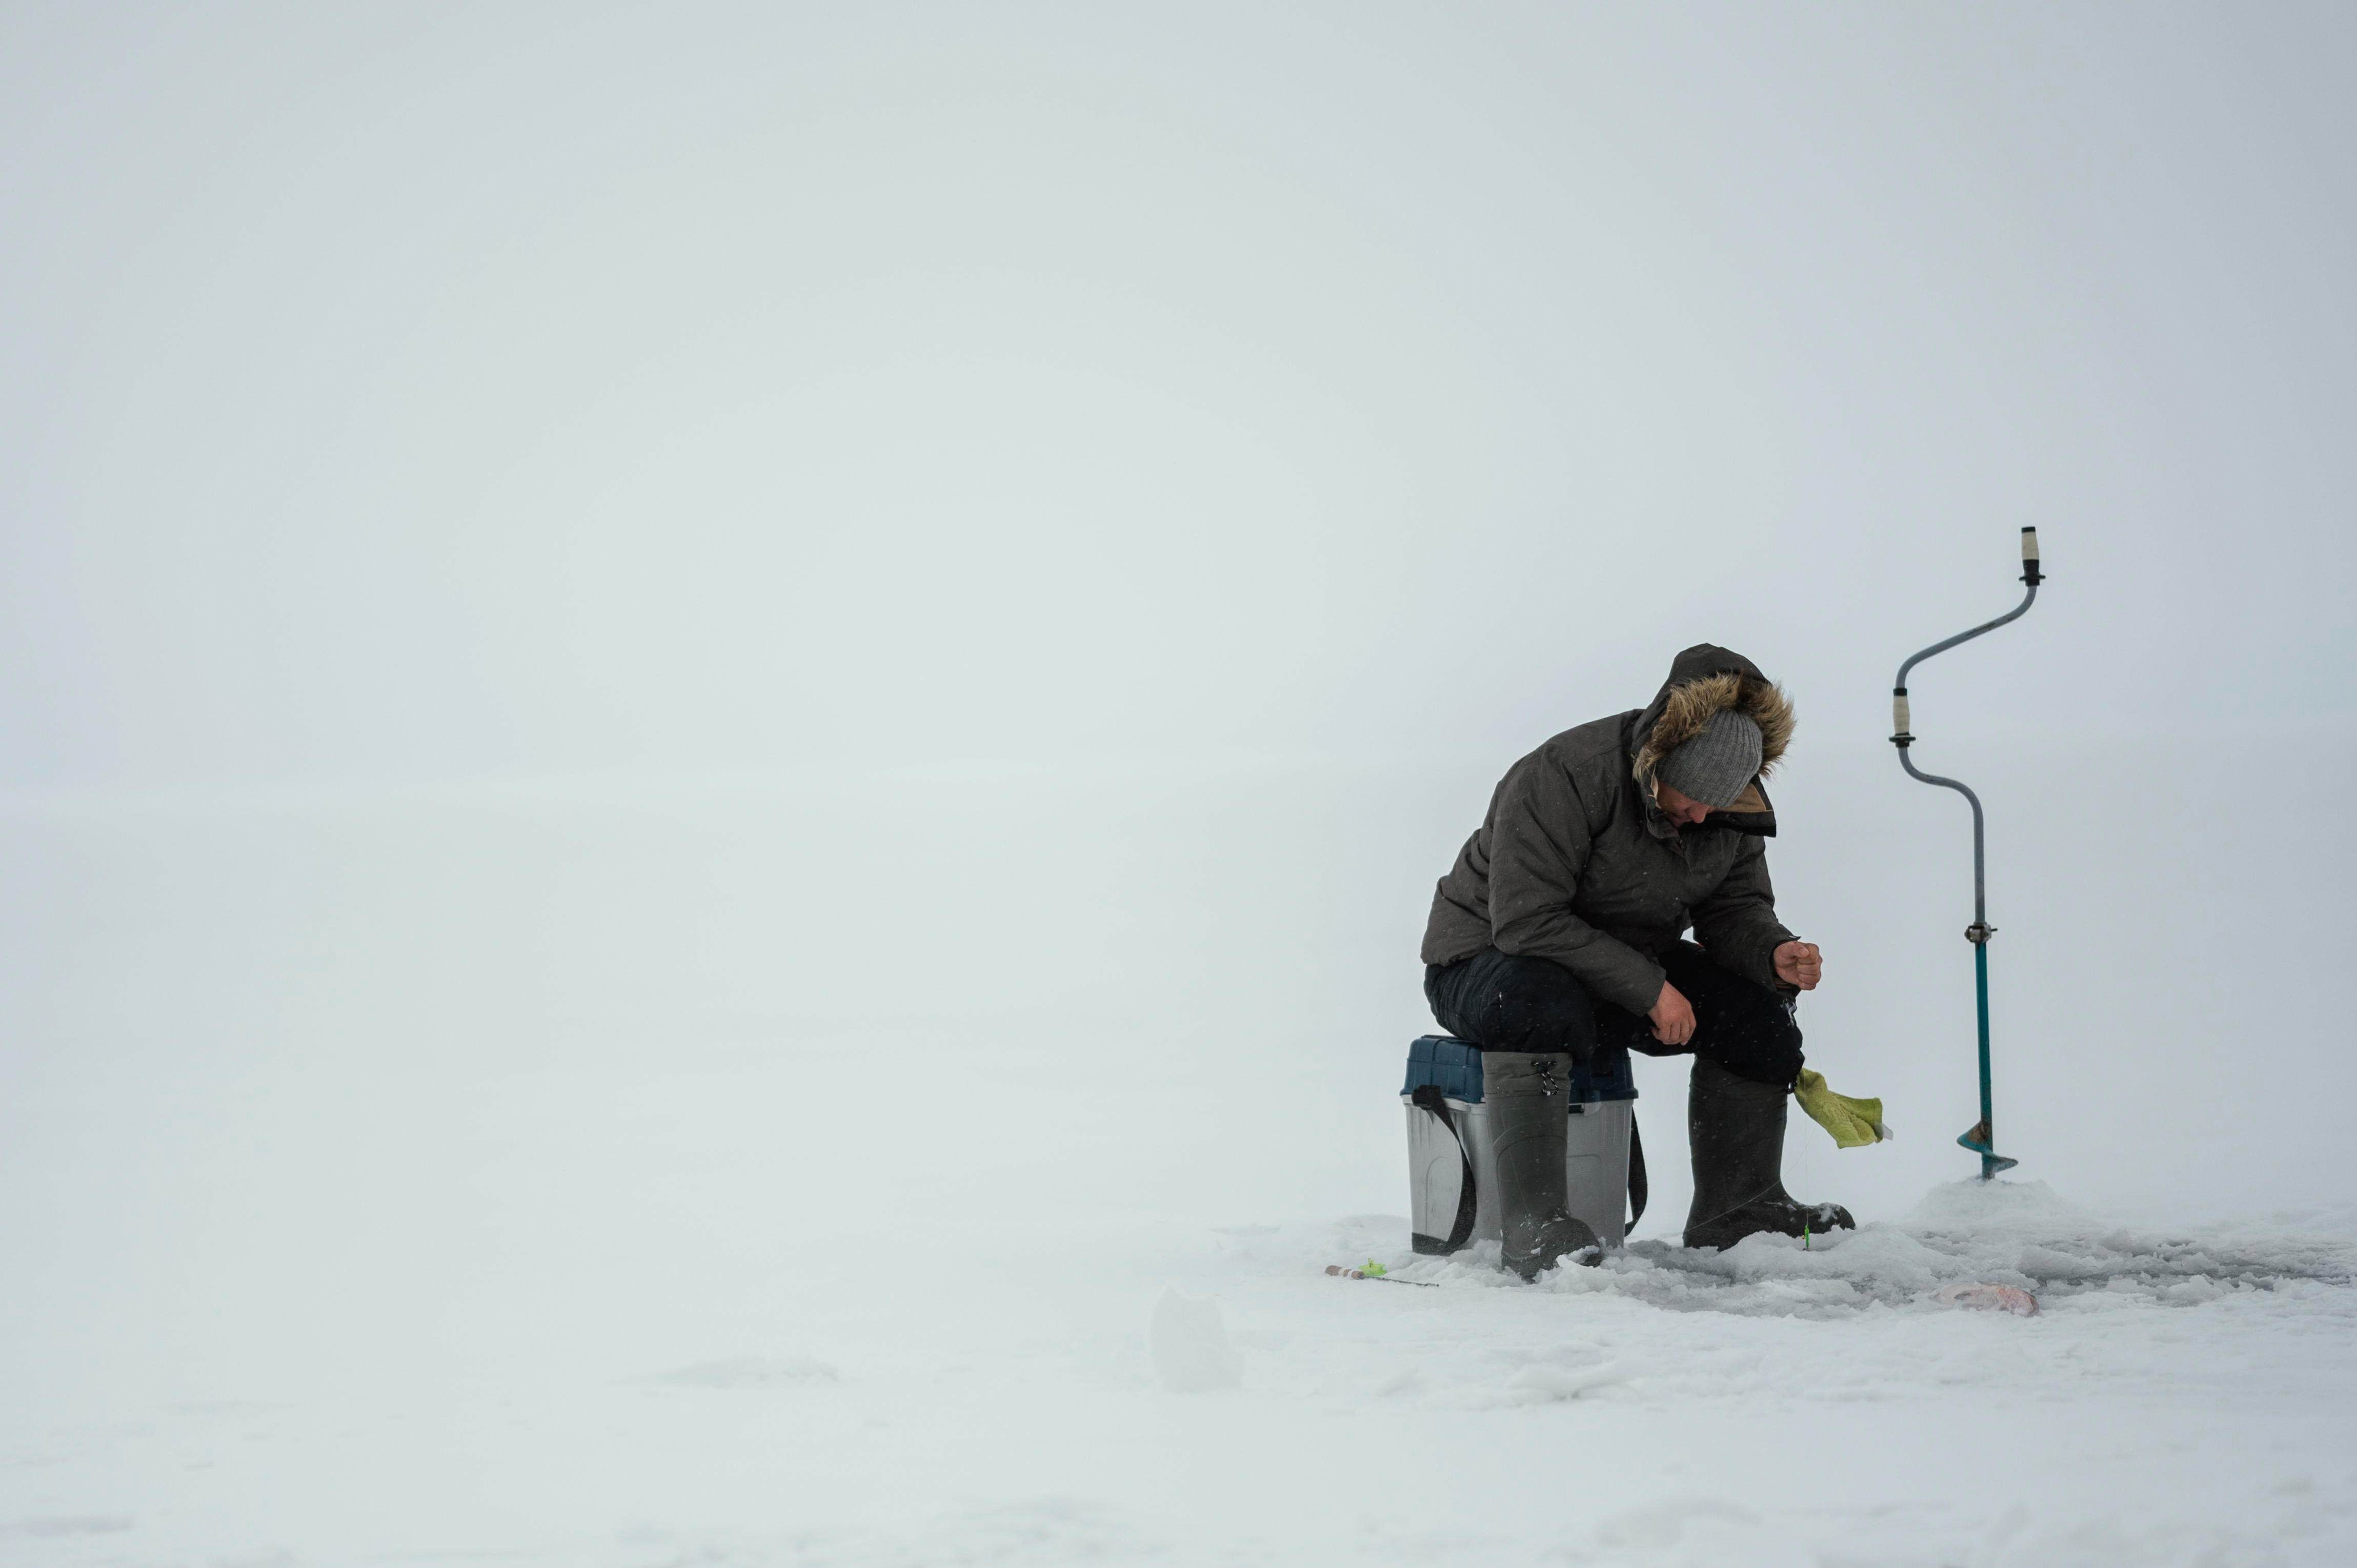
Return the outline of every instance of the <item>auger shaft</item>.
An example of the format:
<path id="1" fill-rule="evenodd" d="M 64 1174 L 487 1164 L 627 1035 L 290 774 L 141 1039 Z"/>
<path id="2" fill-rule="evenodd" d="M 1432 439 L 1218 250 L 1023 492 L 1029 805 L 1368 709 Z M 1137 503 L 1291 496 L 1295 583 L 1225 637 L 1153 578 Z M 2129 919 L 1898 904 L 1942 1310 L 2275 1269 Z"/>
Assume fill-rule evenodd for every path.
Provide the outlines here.
<path id="1" fill-rule="evenodd" d="M 1984 811 L 1976 793 L 1961 781 L 1923 772 L 1912 763 L 1910 748 L 1913 741 L 1908 684 L 1910 671 L 1924 660 L 1984 635 L 2023 616 L 2034 603 L 2043 577 L 2035 527 L 2021 530 L 2025 598 L 2007 614 L 1928 647 L 1907 659 L 1900 668 L 1893 690 L 1894 732 L 1891 738 L 1905 771 L 1918 780 L 1960 792 L 1970 804 L 1973 821 L 1974 921 L 1964 934 L 1975 949 L 1978 1032 L 1979 1122 L 1957 1142 L 1980 1155 L 1984 1181 L 2018 1162 L 1995 1154 L 1990 1040 L 1987 945 L 1995 931 L 1986 918 Z"/>

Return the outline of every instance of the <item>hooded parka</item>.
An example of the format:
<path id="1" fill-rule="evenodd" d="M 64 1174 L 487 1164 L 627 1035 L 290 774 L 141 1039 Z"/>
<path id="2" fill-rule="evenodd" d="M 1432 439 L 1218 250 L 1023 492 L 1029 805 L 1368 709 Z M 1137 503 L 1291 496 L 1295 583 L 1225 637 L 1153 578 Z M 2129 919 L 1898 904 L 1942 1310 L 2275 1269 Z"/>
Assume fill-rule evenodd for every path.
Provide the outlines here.
<path id="1" fill-rule="evenodd" d="M 1793 935 L 1776 919 L 1763 841 L 1775 832 L 1774 812 L 1760 782 L 1789 745 L 1794 717 L 1781 692 L 1746 658 L 1707 643 L 1681 651 L 1652 704 L 1564 731 L 1513 765 L 1493 793 L 1486 819 L 1437 886 L 1422 948 L 1423 962 L 1446 965 L 1493 945 L 1505 953 L 1550 959 L 1570 970 L 1597 999 L 1642 1015 L 1654 1005 L 1665 979 L 1656 958 L 1692 928 L 1698 943 L 1726 968 L 1763 986 L 1774 986 L 1773 950 Z M 1723 708 L 1754 718 L 1763 735 L 1760 775 L 1734 804 L 1692 827 L 1674 823 L 1654 799 L 1653 772 L 1660 761 Z"/>

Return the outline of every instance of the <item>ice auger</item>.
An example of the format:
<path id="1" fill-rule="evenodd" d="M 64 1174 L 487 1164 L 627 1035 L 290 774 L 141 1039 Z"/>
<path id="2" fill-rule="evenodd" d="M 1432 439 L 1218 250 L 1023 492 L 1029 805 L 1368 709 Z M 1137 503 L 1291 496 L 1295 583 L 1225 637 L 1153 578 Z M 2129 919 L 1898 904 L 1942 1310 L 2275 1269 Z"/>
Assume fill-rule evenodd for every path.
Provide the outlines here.
<path id="1" fill-rule="evenodd" d="M 1908 673 L 1921 660 L 1987 633 L 2019 618 L 2033 605 L 2042 578 L 2035 528 L 2021 529 L 2022 576 L 2028 590 L 2021 604 L 2006 615 L 1932 645 L 1910 657 L 1900 667 L 1893 693 L 1894 733 L 1891 737 L 1906 773 L 1920 781 L 1956 790 L 1964 796 L 1972 808 L 1975 919 L 1964 934 L 1975 950 L 1978 1015 L 1978 1067 L 1981 1120 L 1956 1141 L 1980 1155 L 1984 1182 L 2019 1162 L 1995 1153 L 1991 1076 L 1987 945 L 1996 929 L 1986 920 L 1984 849 L 1984 812 L 1975 792 L 1960 781 L 1923 772 L 1913 764 L 1909 748 L 1916 737 L 1910 732 Z"/>

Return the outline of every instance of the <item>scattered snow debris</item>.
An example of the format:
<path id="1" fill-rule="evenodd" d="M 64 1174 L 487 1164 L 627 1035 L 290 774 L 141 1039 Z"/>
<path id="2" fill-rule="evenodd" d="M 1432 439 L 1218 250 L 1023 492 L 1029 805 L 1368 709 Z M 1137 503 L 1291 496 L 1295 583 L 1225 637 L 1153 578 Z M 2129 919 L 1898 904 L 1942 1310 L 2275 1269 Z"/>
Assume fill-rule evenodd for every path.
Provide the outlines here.
<path id="1" fill-rule="evenodd" d="M 840 1375 L 834 1367 L 806 1358 L 780 1361 L 748 1356 L 703 1362 L 641 1379 L 645 1382 L 669 1386 L 716 1389 L 770 1388 L 839 1382 Z"/>
<path id="2" fill-rule="evenodd" d="M 1166 1290 L 1152 1313 L 1148 1337 L 1157 1380 L 1168 1392 L 1189 1393 L 1239 1387 L 1242 1380 L 1242 1360 L 1228 1338 L 1217 1301 L 1191 1300 L 1173 1287 Z"/>
<path id="3" fill-rule="evenodd" d="M 2198 1305 L 2240 1293 L 2357 1284 L 2357 1249 L 2344 1240 L 2231 1228 L 2193 1228 L 2169 1237 L 2122 1228 L 2064 1203 L 2040 1182 L 1965 1181 L 1937 1187 L 1906 1218 L 1814 1236 L 1807 1248 L 1796 1238 L 1756 1234 L 1726 1250 L 1691 1250 L 1667 1240 L 1643 1240 L 1607 1254 L 1595 1268 L 1556 1268 L 1542 1275 L 1535 1289 L 1564 1294 L 1623 1296 L 1671 1310 L 1813 1317 L 1847 1316 L 1869 1307 L 1943 1305 L 1934 1294 L 1954 1285 L 1981 1286 L 2056 1300 L 2097 1291 L 2176 1306 Z M 1495 1243 L 1481 1244 L 1447 1258 L 1422 1257 L 1370 1235 L 1369 1221 L 1354 1220 L 1338 1238 L 1387 1264 L 1395 1278 L 1482 1289 L 1523 1289 L 1499 1271 Z"/>
<path id="4" fill-rule="evenodd" d="M 1937 1292 L 1933 1300 L 1943 1305 L 1959 1305 L 1975 1309 L 2002 1311 L 2022 1316 L 2038 1316 L 2039 1308 L 2036 1297 L 2028 1292 L 2007 1285 L 1972 1283 L 1946 1285 Z"/>

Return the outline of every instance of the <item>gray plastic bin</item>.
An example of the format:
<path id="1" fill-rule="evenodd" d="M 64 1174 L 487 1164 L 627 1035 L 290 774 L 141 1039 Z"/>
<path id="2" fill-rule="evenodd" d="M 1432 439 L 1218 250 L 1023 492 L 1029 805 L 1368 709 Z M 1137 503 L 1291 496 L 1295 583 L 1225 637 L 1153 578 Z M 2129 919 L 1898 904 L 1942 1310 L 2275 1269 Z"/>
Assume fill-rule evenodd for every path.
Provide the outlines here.
<path id="1" fill-rule="evenodd" d="M 1412 1241 L 1419 1253 L 1449 1254 L 1472 1242 L 1500 1238 L 1495 1158 L 1488 1110 L 1481 1101 L 1479 1050 L 1448 1036 L 1423 1036 L 1412 1046 L 1407 1083 L 1401 1096 L 1406 1116 L 1410 1160 Z M 1635 1213 L 1641 1213 L 1643 1196 L 1641 1155 L 1637 1155 L 1631 1182 L 1635 1091 L 1624 1053 L 1615 1061 L 1599 1060 L 1587 1077 L 1575 1079 L 1567 1103 L 1566 1207 L 1609 1246 L 1621 1246 Z"/>

